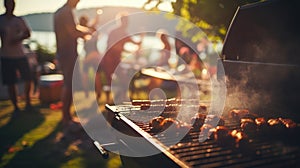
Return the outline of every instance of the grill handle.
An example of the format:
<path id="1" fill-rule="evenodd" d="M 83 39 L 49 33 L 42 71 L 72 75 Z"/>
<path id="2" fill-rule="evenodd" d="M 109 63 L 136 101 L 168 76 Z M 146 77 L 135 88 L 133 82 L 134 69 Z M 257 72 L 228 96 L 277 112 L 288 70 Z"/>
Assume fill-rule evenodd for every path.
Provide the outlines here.
<path id="1" fill-rule="evenodd" d="M 107 159 L 109 157 L 109 153 L 101 146 L 103 145 L 99 145 L 101 144 L 97 141 L 94 141 L 94 144 L 97 148 L 104 159 Z"/>

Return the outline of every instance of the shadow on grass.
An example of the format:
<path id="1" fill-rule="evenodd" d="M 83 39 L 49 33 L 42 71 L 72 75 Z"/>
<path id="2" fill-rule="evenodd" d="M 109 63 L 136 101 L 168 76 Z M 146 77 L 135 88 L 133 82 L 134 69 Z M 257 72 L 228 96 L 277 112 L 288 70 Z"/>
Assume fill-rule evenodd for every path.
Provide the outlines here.
<path id="1" fill-rule="evenodd" d="M 110 159 L 103 159 L 97 150 L 89 136 L 82 130 L 74 132 L 64 132 L 64 130 L 61 123 L 57 123 L 52 131 L 46 136 L 39 140 L 31 146 L 25 147 L 21 150 L 15 154 L 5 166 L 6 167 L 29 167 L 33 168 L 38 167 L 48 168 L 61 167 L 72 167 L 77 168 L 92 167 L 107 168 L 110 162 L 119 162 L 119 156 L 115 154 L 110 154 Z M 43 117 L 41 114 L 37 114 L 37 115 L 29 120 L 30 116 L 25 120 L 29 122 L 28 123 L 24 121 L 24 125 L 29 124 L 27 129 L 21 129 L 24 130 L 17 133 L 14 127 L 19 126 L 19 118 L 17 121 L 13 121 L 6 126 L 1 128 L 1 132 L 6 131 L 10 128 L 13 134 L 19 134 L 13 139 L 5 143 L 14 142 L 24 134 L 35 127 L 39 125 L 43 121 Z M 120 163 L 117 163 L 115 168 L 120 167 Z M 47 123 L 47 114 L 44 114 L 46 119 Z"/>
<path id="2" fill-rule="evenodd" d="M 22 137 L 31 130 L 37 127 L 42 123 L 44 122 L 44 116 L 38 111 L 40 110 L 35 110 L 35 112 L 31 112 L 21 111 L 19 115 L 15 118 L 11 118 L 9 122 L 7 124 L 0 128 L 0 132 L 1 142 L 0 147 L 1 145 L 0 152 L 0 156 L 4 156 L 4 153 L 8 152 L 9 148 L 17 143 L 20 138 Z"/>
<path id="3" fill-rule="evenodd" d="M 6 167 L 29 167 L 33 168 L 38 167 L 48 168 L 61 167 L 75 167 L 73 168 L 93 167 L 106 168 L 108 160 L 103 159 L 99 153 L 93 145 L 92 141 L 84 131 L 80 131 L 75 133 L 63 133 L 61 124 L 58 124 L 54 131 L 46 137 L 38 142 L 33 146 L 22 151 L 17 154 L 13 159 Z"/>

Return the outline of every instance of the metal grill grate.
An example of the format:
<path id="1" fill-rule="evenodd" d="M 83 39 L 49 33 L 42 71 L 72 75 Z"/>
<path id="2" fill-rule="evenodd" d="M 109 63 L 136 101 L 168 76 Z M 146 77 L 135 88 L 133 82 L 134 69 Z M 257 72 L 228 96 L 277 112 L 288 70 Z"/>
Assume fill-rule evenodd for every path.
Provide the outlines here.
<path id="1" fill-rule="evenodd" d="M 299 159 L 300 153 L 300 146 L 296 143 L 289 143 L 289 141 L 274 140 L 266 137 L 256 136 L 253 137 L 251 143 L 245 148 L 240 148 L 221 146 L 214 139 L 209 139 L 203 142 L 199 142 L 198 139 L 199 132 L 195 131 L 191 131 L 178 143 L 173 143 L 176 141 L 171 138 L 167 137 L 162 134 L 157 135 L 152 132 L 147 122 L 139 122 L 133 121 L 136 125 L 149 134 L 157 139 L 166 146 L 168 151 L 180 160 L 190 167 L 273 167 L 299 167 L 300 163 Z M 228 119 L 226 119 L 226 125 L 230 130 L 239 129 L 239 123 Z M 124 111 L 120 113 L 126 117 L 130 118 L 137 112 L 143 112 L 138 110 L 134 112 Z M 147 119 L 142 117 L 137 120 L 139 121 L 145 119 Z"/>

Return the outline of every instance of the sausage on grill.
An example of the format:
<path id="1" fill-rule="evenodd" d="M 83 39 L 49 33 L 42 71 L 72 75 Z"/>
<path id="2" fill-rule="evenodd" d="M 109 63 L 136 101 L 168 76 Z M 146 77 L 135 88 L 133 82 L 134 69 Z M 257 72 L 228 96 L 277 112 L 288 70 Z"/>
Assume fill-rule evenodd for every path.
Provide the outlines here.
<path id="1" fill-rule="evenodd" d="M 214 126 L 215 125 L 224 126 L 225 124 L 225 120 L 223 118 L 216 115 L 209 114 L 211 115 L 206 115 L 206 117 L 204 123 L 209 124 Z"/>
<path id="2" fill-rule="evenodd" d="M 257 131 L 259 134 L 263 134 L 266 133 L 268 125 L 267 126 L 267 121 L 264 119 L 266 118 L 260 117 L 258 118 L 257 118 L 254 120 L 257 127 Z"/>
<path id="3" fill-rule="evenodd" d="M 218 126 L 214 129 L 213 130 L 213 136 L 216 141 L 218 144 L 218 145 L 226 147 L 233 147 L 235 144 L 235 138 L 232 136 L 231 135 L 229 129 L 225 126 Z"/>
<path id="4" fill-rule="evenodd" d="M 202 141 L 203 142 L 207 140 L 207 139 L 211 139 L 213 135 L 212 134 L 213 130 L 213 126 L 209 124 L 203 124 L 200 128 L 199 141 Z"/>
<path id="5" fill-rule="evenodd" d="M 231 109 L 233 110 L 229 111 L 229 117 L 231 118 L 239 121 L 241 118 L 245 117 L 245 116 L 250 114 L 250 111 L 246 109 Z"/>
<path id="6" fill-rule="evenodd" d="M 151 127 L 151 131 L 156 132 L 160 131 L 161 129 L 162 131 L 162 123 L 164 119 L 164 117 L 160 116 L 156 117 L 154 117 L 154 118 L 150 120 L 149 126 Z"/>
<path id="7" fill-rule="evenodd" d="M 161 126 L 163 131 L 168 129 L 168 132 L 174 132 L 178 131 L 179 125 L 178 121 L 174 120 L 176 119 L 170 118 L 166 118 L 162 121 Z"/>
<path id="8" fill-rule="evenodd" d="M 191 119 L 191 123 L 194 130 L 199 130 L 200 128 L 204 123 L 204 122 L 206 115 L 204 114 L 198 113 L 193 117 Z"/>
<path id="9" fill-rule="evenodd" d="M 256 132 L 257 128 L 257 127 L 253 119 L 247 118 L 243 118 L 242 120 L 241 118 L 240 126 L 243 132 L 247 134 L 251 134 Z"/>

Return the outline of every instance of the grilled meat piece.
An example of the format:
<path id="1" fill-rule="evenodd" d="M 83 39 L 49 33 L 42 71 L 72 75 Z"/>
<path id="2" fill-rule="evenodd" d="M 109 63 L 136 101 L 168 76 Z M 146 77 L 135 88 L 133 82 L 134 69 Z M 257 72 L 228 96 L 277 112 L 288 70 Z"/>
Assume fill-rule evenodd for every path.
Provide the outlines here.
<path id="1" fill-rule="evenodd" d="M 154 118 L 150 120 L 149 125 L 151 127 L 151 131 L 156 132 L 160 131 L 161 129 L 162 131 L 162 123 L 164 119 L 164 117 L 160 116 L 156 117 L 154 117 Z"/>
<path id="2" fill-rule="evenodd" d="M 257 130 L 259 134 L 263 134 L 267 131 L 268 125 L 266 120 L 264 119 L 266 118 L 260 117 L 255 119 L 255 123 L 257 127 Z"/>
<path id="3" fill-rule="evenodd" d="M 292 139 L 294 141 L 298 141 L 300 137 L 299 135 L 300 131 L 300 129 L 297 123 L 292 120 L 293 119 L 283 118 L 279 118 L 279 119 L 285 127 L 283 134 L 288 139 Z"/>
<path id="4" fill-rule="evenodd" d="M 255 121 L 256 125 L 259 126 L 267 124 L 266 123 L 266 122 L 265 118 L 261 117 L 260 118 L 256 118 Z"/>
<path id="5" fill-rule="evenodd" d="M 162 121 L 161 126 L 163 131 L 168 129 L 168 133 L 170 131 L 175 131 L 173 132 L 179 131 L 176 129 L 178 129 L 180 125 L 179 125 L 178 121 L 174 120 L 176 119 L 170 118 L 166 118 Z"/>
<path id="6" fill-rule="evenodd" d="M 216 115 L 213 115 L 209 114 L 211 115 L 206 115 L 206 117 L 204 123 L 209 124 L 214 126 L 217 125 L 224 126 L 225 124 L 225 120 L 223 118 Z"/>
<path id="7" fill-rule="evenodd" d="M 279 119 L 280 118 L 272 118 L 267 121 L 268 125 L 268 129 L 267 131 L 268 135 L 272 136 L 270 137 L 275 136 L 281 136 L 284 130 L 285 130 L 285 126 L 284 125 Z"/>
<path id="8" fill-rule="evenodd" d="M 242 145 L 246 145 L 244 144 L 249 142 L 249 140 L 248 135 L 244 132 L 236 130 L 232 130 L 230 134 L 231 134 L 232 137 L 234 137 L 237 144 L 237 147 L 240 147 Z"/>
<path id="9" fill-rule="evenodd" d="M 208 124 L 203 124 L 200 128 L 199 141 L 202 142 L 206 141 L 207 139 L 211 139 L 213 138 L 213 134 L 211 133 L 213 133 L 213 129 L 214 127 L 212 125 Z"/>
<path id="10" fill-rule="evenodd" d="M 246 116 L 250 114 L 250 111 L 246 109 L 234 109 L 230 111 L 229 112 L 229 117 L 239 121 L 240 119 L 245 117 Z"/>
<path id="11" fill-rule="evenodd" d="M 247 118 L 242 118 L 240 124 L 241 122 L 240 126 L 243 132 L 247 134 L 252 134 L 256 132 L 257 128 L 257 127 L 253 119 Z"/>
<path id="12" fill-rule="evenodd" d="M 287 129 L 292 129 L 297 127 L 297 123 L 292 120 L 293 119 L 283 118 L 279 118 L 279 119 Z"/>
<path id="13" fill-rule="evenodd" d="M 249 138 L 247 134 L 245 132 L 236 130 L 232 130 L 231 132 L 231 136 L 235 139 L 235 146 L 240 153 L 241 151 L 244 155 L 248 155 L 248 156 L 252 155 L 252 156 L 256 155 L 256 151 L 254 146 L 253 146 L 252 142 Z"/>
<path id="14" fill-rule="evenodd" d="M 218 144 L 219 145 L 225 147 L 233 147 L 235 144 L 235 138 L 233 136 L 232 137 L 228 128 L 224 126 L 218 126 L 214 129 L 213 130 L 213 136 L 216 141 Z"/>
<path id="15" fill-rule="evenodd" d="M 268 125 L 272 127 L 276 127 L 280 128 L 280 129 L 284 127 L 284 126 L 280 119 L 278 118 L 274 118 L 270 119 L 267 121 Z"/>
<path id="16" fill-rule="evenodd" d="M 204 122 L 206 115 L 204 114 L 198 113 L 193 117 L 191 118 L 191 122 L 193 129 L 198 131 L 200 128 L 204 123 Z"/>

